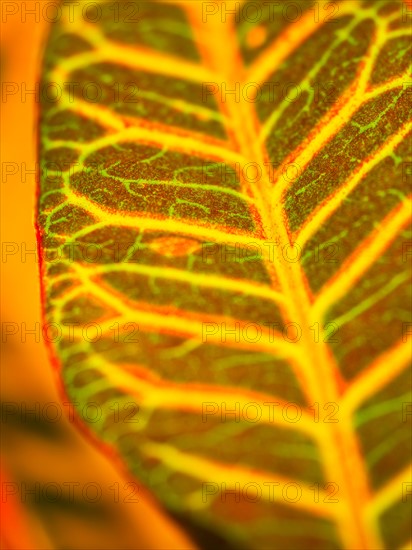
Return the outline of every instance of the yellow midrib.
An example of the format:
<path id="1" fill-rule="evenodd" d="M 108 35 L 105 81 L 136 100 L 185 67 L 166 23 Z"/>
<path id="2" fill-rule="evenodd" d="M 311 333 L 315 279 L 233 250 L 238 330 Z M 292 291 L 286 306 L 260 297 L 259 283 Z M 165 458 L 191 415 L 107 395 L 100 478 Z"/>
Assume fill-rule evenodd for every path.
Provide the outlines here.
<path id="1" fill-rule="evenodd" d="M 306 278 L 299 264 L 286 261 L 280 251 L 284 243 L 292 244 L 284 220 L 284 211 L 280 200 L 274 211 L 270 210 L 273 194 L 269 173 L 266 173 L 261 188 L 246 189 L 247 193 L 252 191 L 262 220 L 266 239 L 271 241 L 280 236 L 281 246 L 276 249 L 278 254 L 273 262 L 265 262 L 273 281 L 278 278 L 286 304 L 282 311 L 286 322 L 291 321 L 297 322 L 302 330 L 302 336 L 298 344 L 302 351 L 302 357 L 310 366 L 311 379 L 308 381 L 313 400 L 321 403 L 334 402 L 339 403 L 340 393 L 336 378 L 340 374 L 327 345 L 322 341 L 313 345 L 313 336 L 308 328 L 321 319 L 314 319 L 310 296 L 307 290 Z M 358 443 L 349 418 L 342 418 L 335 426 L 328 425 L 324 432 L 326 440 L 321 450 L 328 481 L 338 482 L 342 499 L 340 503 L 341 512 L 337 526 L 346 548 L 364 550 L 383 548 L 376 529 L 372 532 L 365 523 L 363 517 L 369 498 L 369 488 L 363 460 L 359 452 Z M 239 152 L 250 162 L 256 162 L 262 169 L 263 174 L 266 159 L 265 153 L 258 145 L 257 120 L 250 103 L 242 101 L 235 103 L 233 95 L 226 95 L 226 102 L 219 104 L 224 113 L 231 121 L 231 128 L 234 129 Z M 235 63 L 241 58 L 235 33 L 229 24 L 218 24 L 210 33 L 214 39 L 208 41 L 208 50 L 203 61 L 216 64 L 212 69 L 220 65 L 220 74 L 226 72 L 225 81 L 229 90 L 234 88 L 236 82 L 245 78 L 244 70 Z M 220 61 L 224 50 L 226 63 L 223 71 Z M 189 10 L 194 18 L 193 10 Z"/>

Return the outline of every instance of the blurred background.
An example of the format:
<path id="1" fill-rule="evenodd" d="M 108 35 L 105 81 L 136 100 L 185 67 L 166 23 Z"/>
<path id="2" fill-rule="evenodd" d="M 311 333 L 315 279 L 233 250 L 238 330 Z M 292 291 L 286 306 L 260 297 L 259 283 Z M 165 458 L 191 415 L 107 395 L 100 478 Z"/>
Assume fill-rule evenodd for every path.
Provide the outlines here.
<path id="1" fill-rule="evenodd" d="M 2 243 L 1 286 L 2 337 L 1 344 L 1 390 L 2 412 L 1 439 L 1 548 L 17 550 L 156 549 L 192 549 L 191 543 L 161 511 L 155 502 L 140 490 L 132 502 L 125 502 L 131 494 L 131 488 L 109 460 L 82 437 L 68 417 L 68 407 L 61 405 L 56 382 L 41 335 L 41 315 L 38 266 L 35 254 L 34 214 L 36 194 L 36 122 L 38 105 L 34 94 L 30 94 L 39 78 L 43 45 L 47 37 L 48 22 L 29 13 L 45 3 L 36 1 L 12 2 L 2 0 L 1 43 L 2 114 L 1 121 L 1 239 Z"/>

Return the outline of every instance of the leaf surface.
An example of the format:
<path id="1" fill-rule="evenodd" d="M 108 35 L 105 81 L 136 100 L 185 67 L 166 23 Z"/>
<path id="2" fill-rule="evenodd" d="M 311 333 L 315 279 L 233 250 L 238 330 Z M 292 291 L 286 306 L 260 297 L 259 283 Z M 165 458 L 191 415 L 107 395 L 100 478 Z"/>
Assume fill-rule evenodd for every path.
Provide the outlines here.
<path id="1" fill-rule="evenodd" d="M 213 547 L 217 541 L 228 548 L 337 549 L 406 548 L 411 539 L 408 524 L 411 499 L 405 496 L 410 474 L 410 335 L 410 251 L 411 37 L 406 2 L 385 1 L 300 2 L 198 2 L 104 3 L 96 22 L 66 14 L 52 28 L 45 56 L 42 90 L 54 87 L 62 92 L 57 102 L 43 93 L 40 127 L 41 174 L 38 217 L 46 320 L 57 333 L 52 345 L 64 386 L 79 415 L 102 443 L 115 449 L 129 469 L 197 537 L 200 545 Z M 91 402 L 102 412 L 100 418 L 84 414 Z"/>

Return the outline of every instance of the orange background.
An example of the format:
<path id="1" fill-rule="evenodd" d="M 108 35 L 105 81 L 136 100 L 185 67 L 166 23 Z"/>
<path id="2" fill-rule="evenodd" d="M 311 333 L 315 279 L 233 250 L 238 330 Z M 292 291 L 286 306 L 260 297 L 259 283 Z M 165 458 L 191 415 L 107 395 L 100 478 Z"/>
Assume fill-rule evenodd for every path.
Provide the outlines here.
<path id="1" fill-rule="evenodd" d="M 131 491 L 121 492 L 126 481 L 108 460 L 87 442 L 64 415 L 57 423 L 41 422 L 19 421 L 19 415 L 7 416 L 2 425 L 1 451 L 3 472 L 2 479 L 2 548 L 15 549 L 130 549 L 188 549 L 193 547 L 181 532 L 167 520 L 151 500 L 140 493 L 138 503 L 124 503 L 123 498 Z M 33 335 L 28 334 L 25 343 L 21 337 L 21 326 L 24 322 L 29 330 L 41 322 L 38 265 L 33 254 L 27 254 L 24 262 L 21 256 L 22 246 L 28 251 L 35 248 L 34 218 L 36 185 L 34 173 L 28 173 L 24 180 L 21 163 L 26 163 L 26 170 L 34 170 L 36 162 L 36 122 L 38 105 L 33 94 L 21 95 L 22 83 L 30 91 L 39 78 L 43 45 L 47 34 L 47 22 L 28 14 L 23 22 L 24 3 L 28 11 L 43 2 L 2 2 L 1 7 L 14 4 L 18 11 L 14 16 L 2 17 L 1 38 L 2 84 L 13 82 L 20 88 L 17 94 L 2 98 L 1 145 L 2 178 L 1 187 L 1 237 L 3 250 L 13 247 L 18 251 L 14 255 L 3 255 L 1 265 L 2 329 L 6 323 L 17 323 L 19 333 L 2 339 L 1 402 L 11 402 L 19 407 L 23 402 L 30 411 L 38 402 L 41 410 L 45 403 L 59 403 L 55 380 L 42 338 L 37 343 Z M 80 489 L 87 483 L 98 483 L 103 490 L 100 502 L 92 504 L 81 498 L 75 505 L 49 504 L 22 502 L 21 483 L 28 487 L 48 483 L 78 482 Z M 120 484 L 120 503 L 114 503 L 114 494 L 108 487 L 116 482 Z M 18 170 L 16 174 L 5 177 L 6 163 L 16 163 Z M 15 483 L 6 487 L 20 489 L 13 499 L 5 494 L 6 482 Z M 47 428 L 55 430 L 48 434 Z"/>

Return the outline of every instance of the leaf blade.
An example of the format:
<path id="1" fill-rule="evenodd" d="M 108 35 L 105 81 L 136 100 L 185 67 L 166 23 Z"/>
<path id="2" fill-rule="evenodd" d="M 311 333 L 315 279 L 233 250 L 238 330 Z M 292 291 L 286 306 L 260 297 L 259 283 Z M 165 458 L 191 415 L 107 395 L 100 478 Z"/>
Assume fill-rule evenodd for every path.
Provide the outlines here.
<path id="1" fill-rule="evenodd" d="M 378 515 L 385 508 L 368 504 L 375 499 L 402 507 L 399 483 L 375 497 L 372 480 L 395 472 L 386 465 L 375 474 L 365 443 L 370 435 L 355 430 L 353 417 L 366 406 L 359 394 L 366 366 L 360 363 L 356 379 L 342 361 L 342 347 L 314 341 L 311 327 L 323 320 L 352 327 L 343 342 L 351 361 L 356 350 L 353 319 L 368 320 L 368 311 L 390 295 L 389 308 L 400 320 L 406 278 L 387 288 L 377 278 L 375 295 L 367 296 L 373 261 L 395 246 L 402 247 L 410 203 L 399 192 L 382 227 L 390 230 L 382 241 L 373 215 L 361 232 L 363 243 L 351 254 L 346 240 L 343 261 L 337 266 L 328 264 L 318 277 L 310 264 L 288 261 L 283 252 L 296 235 L 306 254 L 313 254 L 313 240 L 328 225 L 334 235 L 338 213 L 365 181 L 392 154 L 399 183 L 405 184 L 398 160 L 408 136 L 404 56 L 386 74 L 379 63 L 407 33 L 401 22 L 401 4 L 388 2 L 380 9 L 367 2 L 342 2 L 336 27 L 317 22 L 308 8 L 299 23 L 271 28 L 272 44 L 249 65 L 244 45 L 237 45 L 235 24 L 215 19 L 204 24 L 199 5 L 183 3 L 174 12 L 184 37 L 189 26 L 201 60 L 197 62 L 167 36 L 162 42 L 164 27 L 153 34 L 160 41 L 149 50 L 141 35 L 114 36 L 110 25 L 87 26 L 93 49 L 59 61 L 46 78 L 96 79 L 103 89 L 104 69 L 123 82 L 134 78 L 144 89 L 139 107 L 114 104 L 106 99 L 89 105 L 77 95 L 74 101 L 77 114 L 67 109 L 67 98 L 56 108 L 43 105 L 43 146 L 48 155 L 57 146 L 77 151 L 81 170 L 61 176 L 55 187 L 43 180 L 42 239 L 46 249 L 79 239 L 82 251 L 93 242 L 102 246 L 120 235 L 125 257 L 141 270 L 122 269 L 122 259 L 104 255 L 97 269 L 88 269 L 81 254 L 59 262 L 66 286 L 52 294 L 55 274 L 45 280 L 50 289 L 49 318 L 59 322 L 87 321 L 101 324 L 105 336 L 97 342 L 82 342 L 82 331 L 74 332 L 77 344 L 59 346 L 65 382 L 73 399 L 97 400 L 105 409 L 105 420 L 96 427 L 100 437 L 114 445 L 132 469 L 174 511 L 240 545 L 273 543 L 285 548 L 306 547 L 383 548 Z M 202 109 L 200 82 L 216 71 L 225 82 L 248 84 L 252 78 L 265 80 L 270 68 L 285 83 L 289 74 L 299 75 L 305 92 L 320 73 L 324 79 L 346 61 L 348 67 L 338 105 L 313 104 L 313 112 L 307 116 L 302 102 L 252 105 L 231 95 Z M 246 399 L 249 390 L 261 405 L 268 387 L 272 398 L 295 400 L 304 410 L 304 421 L 295 426 L 281 418 L 277 426 L 250 426 L 250 421 L 224 423 L 215 419 L 208 431 L 199 418 L 203 399 L 222 394 L 233 405 L 233 394 Z M 301 483 L 305 496 L 293 505 L 277 494 L 273 505 L 268 494 L 256 504 L 228 504 L 223 488 L 207 507 L 201 501 L 201 480 L 196 472 L 211 468 L 218 481 L 236 489 L 237 481 Z M 386 125 L 376 145 L 376 131 L 367 133 L 358 158 L 350 162 L 345 176 L 330 170 L 330 157 L 345 163 L 345 143 L 360 137 L 350 129 L 356 116 L 372 118 L 386 95 L 396 98 L 396 117 L 383 109 L 377 117 Z M 259 343 L 224 339 L 218 327 L 243 330 L 249 324 L 292 323 L 298 324 L 302 333 L 298 344 L 287 342 L 280 332 L 263 331 Z M 144 427 L 114 426 L 108 410 L 115 399 L 125 401 L 129 393 L 143 410 Z M 310 404 L 348 403 L 357 409 L 346 406 L 337 424 L 309 426 Z M 398 325 L 381 344 L 365 351 L 371 366 L 376 389 L 381 387 L 386 349 L 400 337 Z M 139 321 L 139 349 L 128 345 L 114 346 L 108 334 L 114 318 L 124 325 Z M 342 495 L 337 506 L 313 505 L 308 482 L 320 483 L 336 482 Z M 259 262 L 229 262 L 219 255 L 224 242 L 246 251 L 251 242 L 262 247 Z M 244 176 L 234 179 L 236 163 L 274 168 L 263 172 L 258 184 Z M 388 355 L 395 360 L 397 374 L 405 368 L 406 348 L 400 344 Z M 315 55 L 328 45 L 319 65 L 316 58 L 293 66 L 310 43 Z M 333 303 L 346 297 L 356 282 L 360 289 L 354 301 L 335 310 Z M 199 251 L 212 242 L 219 252 L 207 264 Z M 158 21 L 162 3 L 150 5 L 145 22 Z M 258 442 L 267 448 L 266 453 L 245 453 L 245 446 Z M 314 194 L 305 202 L 307 182 L 319 173 Z M 230 454 L 216 444 L 228 434 L 235 451 Z M 295 163 L 302 175 L 288 179 L 283 169 Z M 159 92 L 167 84 L 182 95 L 160 98 Z M 203 433 L 206 441 L 196 447 L 189 437 L 191 433 Z M 220 162 L 232 176 L 228 181 L 214 171 Z M 219 331 L 208 341 L 204 341 L 204 324 Z M 248 44 L 257 44 L 263 30 L 258 27 Z M 208 188 L 201 179 L 204 161 L 208 166 Z M 272 257 L 263 245 L 280 241 Z M 269 477 L 271 472 L 294 473 L 286 478 Z M 103 162 L 103 170 L 92 171 L 95 160 Z M 172 486 L 175 494 L 163 496 L 164 488 Z M 200 287 L 207 273 L 213 274 L 207 285 Z M 189 70 L 189 83 L 182 80 L 183 72 Z M 189 252 L 177 253 L 177 242 Z M 167 414 L 159 405 L 167 398 Z M 394 471 L 404 466 L 405 453 Z M 365 162 L 363 151 L 370 151 L 370 159 Z M 174 53 L 165 54 L 165 42 Z M 309 514 L 327 516 L 320 521 Z M 147 82 L 156 92 L 144 90 Z M 184 388 L 192 394 L 184 400 Z"/>

